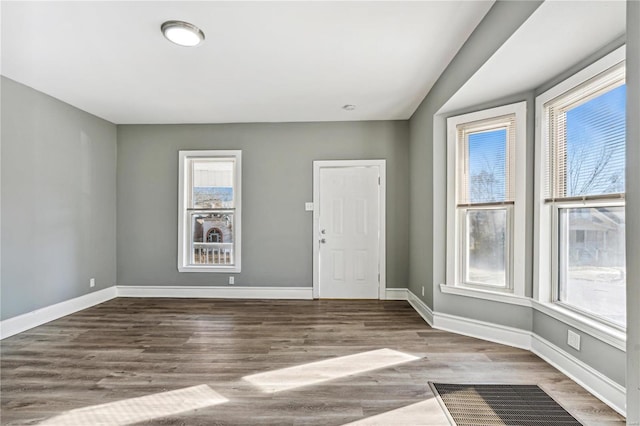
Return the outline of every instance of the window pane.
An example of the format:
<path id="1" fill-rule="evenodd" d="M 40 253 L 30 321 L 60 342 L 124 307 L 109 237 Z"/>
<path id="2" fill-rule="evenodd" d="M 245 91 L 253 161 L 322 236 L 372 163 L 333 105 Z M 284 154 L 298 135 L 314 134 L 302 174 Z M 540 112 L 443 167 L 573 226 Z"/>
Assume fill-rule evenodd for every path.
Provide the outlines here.
<path id="1" fill-rule="evenodd" d="M 621 193 L 625 191 L 625 145 L 626 85 L 622 85 L 573 108 L 566 111 L 566 197 L 615 193 Z"/>
<path id="2" fill-rule="evenodd" d="M 220 212 L 202 213 L 191 213 L 191 220 L 192 241 L 191 260 L 191 264 L 230 265 L 234 265 L 234 233 L 233 231 L 234 211 L 218 211 Z"/>
<path id="3" fill-rule="evenodd" d="M 585 311 L 604 317 L 622 326 L 626 325 L 626 304 L 625 287 L 626 275 L 625 252 L 625 209 L 621 207 L 566 208 L 560 209 L 560 301 L 567 303 Z"/>
<path id="4" fill-rule="evenodd" d="M 468 168 L 467 172 L 469 177 L 469 199 L 471 203 L 480 203 L 505 201 L 507 149 L 507 128 L 501 128 L 495 130 L 471 133 L 468 136 Z"/>
<path id="5" fill-rule="evenodd" d="M 501 287 L 506 287 L 506 266 L 507 248 L 506 244 L 507 222 L 507 209 L 479 209 L 466 211 L 466 230 L 467 234 L 466 253 L 466 261 L 465 282 Z"/>
<path id="6" fill-rule="evenodd" d="M 215 159 L 208 160 L 192 160 L 192 179 L 193 184 L 192 193 L 192 208 L 230 208 L 234 207 L 234 193 L 233 189 L 234 181 L 234 171 L 235 161 L 224 159 L 219 160 Z"/>

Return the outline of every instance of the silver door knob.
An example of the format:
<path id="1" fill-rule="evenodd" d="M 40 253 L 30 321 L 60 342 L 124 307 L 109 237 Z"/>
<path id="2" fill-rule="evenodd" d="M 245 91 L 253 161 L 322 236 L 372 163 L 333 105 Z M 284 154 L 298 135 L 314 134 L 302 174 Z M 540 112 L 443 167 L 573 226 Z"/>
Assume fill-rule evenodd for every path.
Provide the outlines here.
<path id="1" fill-rule="evenodd" d="M 320 239 L 320 243 L 323 244 L 327 243 L 326 242 L 326 240 L 327 239 L 324 238 Z"/>

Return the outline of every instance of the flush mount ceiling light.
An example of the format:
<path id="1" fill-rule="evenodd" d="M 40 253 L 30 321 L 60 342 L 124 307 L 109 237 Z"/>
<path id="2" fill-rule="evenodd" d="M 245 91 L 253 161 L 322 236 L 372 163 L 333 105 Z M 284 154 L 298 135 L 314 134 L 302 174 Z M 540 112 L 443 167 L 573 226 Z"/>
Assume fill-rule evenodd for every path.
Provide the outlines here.
<path id="1" fill-rule="evenodd" d="M 343 106 L 342 105 L 342 109 L 346 111 L 352 111 L 356 109 L 356 106 L 351 104 L 347 104 Z"/>
<path id="2" fill-rule="evenodd" d="M 183 21 L 177 21 L 173 20 L 164 22 L 161 26 L 161 30 L 164 36 L 170 41 L 181 46 L 192 47 L 199 45 L 205 38 L 203 31 L 194 25 Z"/>

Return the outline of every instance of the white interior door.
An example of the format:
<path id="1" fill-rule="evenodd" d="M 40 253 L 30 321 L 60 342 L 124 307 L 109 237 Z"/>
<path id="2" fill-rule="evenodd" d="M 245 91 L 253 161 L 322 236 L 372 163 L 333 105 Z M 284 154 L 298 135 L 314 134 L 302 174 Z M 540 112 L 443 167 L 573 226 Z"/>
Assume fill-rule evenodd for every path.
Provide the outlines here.
<path id="1" fill-rule="evenodd" d="M 355 298 L 376 299 L 380 297 L 381 277 L 381 215 L 382 202 L 381 171 L 380 165 L 348 165 L 356 162 L 348 162 L 340 166 L 330 165 L 317 167 L 316 175 L 317 183 L 316 194 L 317 222 L 316 227 L 317 261 L 317 296 L 321 298 Z"/>

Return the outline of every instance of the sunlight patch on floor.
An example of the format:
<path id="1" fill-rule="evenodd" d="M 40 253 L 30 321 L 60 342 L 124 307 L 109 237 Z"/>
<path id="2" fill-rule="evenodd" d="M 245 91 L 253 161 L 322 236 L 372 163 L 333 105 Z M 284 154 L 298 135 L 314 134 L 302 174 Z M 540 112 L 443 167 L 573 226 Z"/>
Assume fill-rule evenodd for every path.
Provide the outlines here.
<path id="1" fill-rule="evenodd" d="M 377 350 L 315 362 L 268 372 L 247 376 L 243 378 L 266 392 L 272 393 L 324 382 L 330 380 L 353 375 L 419 359 L 420 358 L 390 349 L 385 348 Z"/>
<path id="2" fill-rule="evenodd" d="M 72 410 L 42 422 L 40 425 L 53 426 L 53 425 L 76 426 L 100 425 L 107 426 L 121 426 L 146 421 L 223 403 L 229 401 L 206 385 L 199 385 L 191 387 L 103 404 Z"/>
<path id="3" fill-rule="evenodd" d="M 416 426 L 447 426 L 451 425 L 436 398 L 423 401 L 373 416 L 343 425 L 344 426 L 384 426 L 393 425 Z"/>

